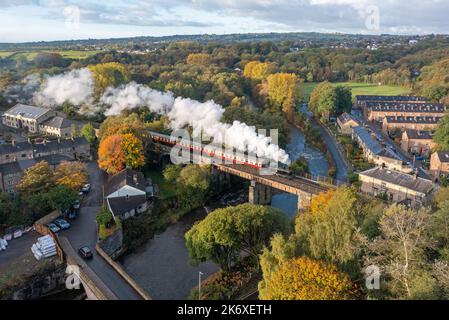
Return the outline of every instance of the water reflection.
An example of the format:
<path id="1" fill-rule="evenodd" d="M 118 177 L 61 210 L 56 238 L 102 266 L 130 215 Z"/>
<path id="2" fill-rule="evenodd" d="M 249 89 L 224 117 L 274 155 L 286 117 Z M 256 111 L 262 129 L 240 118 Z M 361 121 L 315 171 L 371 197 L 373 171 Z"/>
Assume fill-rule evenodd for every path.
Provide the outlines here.
<path id="1" fill-rule="evenodd" d="M 305 143 L 305 137 L 296 127 L 292 126 L 291 127 L 290 141 L 286 149 L 292 161 L 296 160 L 302 156 L 307 160 L 311 174 L 314 175 L 326 176 L 329 168 L 329 164 L 324 154 L 316 148 Z M 272 203 L 273 207 L 280 209 L 290 217 L 294 218 L 297 208 L 297 196 L 283 193 L 273 196 Z"/>

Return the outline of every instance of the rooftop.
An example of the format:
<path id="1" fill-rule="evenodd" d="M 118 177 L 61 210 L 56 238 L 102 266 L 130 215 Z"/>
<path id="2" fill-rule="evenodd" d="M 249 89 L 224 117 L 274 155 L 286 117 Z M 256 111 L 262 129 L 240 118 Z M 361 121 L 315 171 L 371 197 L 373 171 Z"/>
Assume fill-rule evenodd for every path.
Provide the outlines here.
<path id="1" fill-rule="evenodd" d="M 118 173 L 110 178 L 107 182 L 105 186 L 105 195 L 107 196 L 127 185 L 145 192 L 146 182 L 144 176 L 142 172 L 135 171 L 127 168 Z"/>
<path id="2" fill-rule="evenodd" d="M 360 100 L 371 101 L 426 101 L 425 97 L 419 96 L 387 96 L 367 95 L 357 95 L 356 98 L 359 102 Z"/>
<path id="3" fill-rule="evenodd" d="M 23 117 L 33 119 L 37 119 L 43 115 L 51 111 L 50 109 L 39 107 L 22 104 L 16 104 L 15 106 L 5 112 L 4 115 L 14 116 L 18 116 L 20 115 Z"/>
<path id="4" fill-rule="evenodd" d="M 379 101 L 375 102 L 367 102 L 366 105 L 371 111 L 394 112 L 402 111 L 403 112 L 415 112 L 436 113 L 443 113 L 446 111 L 446 107 L 442 104 L 436 103 L 404 103 L 391 101 L 389 102 L 382 102 Z"/>
<path id="5" fill-rule="evenodd" d="M 42 126 L 46 126 L 54 128 L 62 129 L 63 128 L 68 128 L 72 126 L 72 124 L 77 124 L 77 122 L 75 121 L 70 120 L 60 116 L 55 116 L 46 121 L 41 124 Z"/>
<path id="6" fill-rule="evenodd" d="M 407 129 L 404 131 L 407 136 L 408 139 L 419 140 L 431 140 L 433 135 L 432 131 L 424 130 L 417 130 Z"/>
<path id="7" fill-rule="evenodd" d="M 386 169 L 379 167 L 375 167 L 360 173 L 359 175 L 369 177 L 386 182 L 392 184 L 400 186 L 420 193 L 427 194 L 431 192 L 434 187 L 434 185 L 432 181 L 424 178 L 392 170 Z"/>
<path id="8" fill-rule="evenodd" d="M 370 132 L 365 128 L 361 126 L 356 126 L 358 127 L 353 128 L 353 131 L 356 136 L 358 136 L 365 146 L 367 148 L 374 154 L 380 154 L 383 149 L 381 145 L 373 138 Z"/>
<path id="9" fill-rule="evenodd" d="M 438 151 L 437 153 L 438 159 L 439 157 L 440 162 L 445 163 L 449 163 L 449 151 Z"/>
<path id="10" fill-rule="evenodd" d="M 406 117 L 398 116 L 400 117 L 387 116 L 384 120 L 388 123 L 410 123 L 431 124 L 437 124 L 441 119 L 441 117 Z"/>
<path id="11" fill-rule="evenodd" d="M 350 121 L 354 121 L 358 123 L 358 121 L 349 114 L 346 112 L 345 112 L 341 114 L 338 118 L 340 122 L 344 124 Z"/>
<path id="12" fill-rule="evenodd" d="M 135 196 L 123 197 L 108 198 L 107 201 L 111 210 L 115 216 L 124 214 L 125 213 L 131 210 L 136 208 L 146 202 L 146 195 L 133 195 Z"/>

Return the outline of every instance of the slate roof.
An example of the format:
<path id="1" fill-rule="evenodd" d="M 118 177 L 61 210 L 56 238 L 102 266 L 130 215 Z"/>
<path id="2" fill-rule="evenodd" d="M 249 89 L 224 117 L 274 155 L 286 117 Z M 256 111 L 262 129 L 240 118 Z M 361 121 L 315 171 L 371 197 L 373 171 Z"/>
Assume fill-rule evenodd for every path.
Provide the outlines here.
<path id="1" fill-rule="evenodd" d="M 438 151 L 437 153 L 438 159 L 439 157 L 440 162 L 445 163 L 449 163 L 449 152 L 447 151 Z"/>
<path id="2" fill-rule="evenodd" d="M 425 97 L 419 96 L 386 96 L 366 95 L 357 95 L 356 98 L 359 102 L 360 100 L 371 101 L 426 101 Z"/>
<path id="3" fill-rule="evenodd" d="M 87 140 L 83 137 L 77 137 L 79 138 L 70 139 L 54 140 L 50 141 L 40 144 L 35 144 L 34 147 L 35 152 L 38 153 L 55 152 L 62 148 L 64 149 L 76 147 L 76 146 L 87 145 L 89 144 Z"/>
<path id="4" fill-rule="evenodd" d="M 126 197 L 122 197 L 108 198 L 107 200 L 110 208 L 115 216 L 124 214 L 125 213 L 133 209 L 135 209 L 146 202 L 146 195 L 136 195 L 134 196 Z"/>
<path id="5" fill-rule="evenodd" d="M 4 111 L 4 115 L 15 116 L 21 115 L 24 117 L 33 119 L 37 119 L 43 115 L 51 111 L 50 109 L 39 107 L 22 104 L 18 103 L 20 104 L 17 104 L 13 107 L 5 112 Z"/>
<path id="6" fill-rule="evenodd" d="M 432 139 L 432 135 L 433 135 L 431 131 L 424 130 L 418 131 L 420 130 L 416 130 L 406 129 L 405 132 L 408 138 L 408 139 L 419 140 L 427 140 Z"/>
<path id="7" fill-rule="evenodd" d="M 425 194 L 430 193 L 434 187 L 433 181 L 420 177 L 416 177 L 412 175 L 400 172 L 379 167 L 375 167 L 360 173 L 359 175 L 370 177 L 392 184 L 396 185 Z"/>
<path id="8" fill-rule="evenodd" d="M 356 121 L 354 122 L 359 123 L 358 121 L 349 114 L 345 112 L 338 117 L 338 118 L 341 123 L 344 124 L 352 120 L 352 121 Z"/>
<path id="9" fill-rule="evenodd" d="M 105 186 L 105 196 L 107 196 L 127 185 L 135 188 L 145 192 L 146 182 L 144 176 L 142 172 L 135 171 L 127 168 L 118 173 L 110 178 L 107 182 Z"/>
<path id="10" fill-rule="evenodd" d="M 355 135 L 359 137 L 359 138 L 368 149 L 374 154 L 379 154 L 383 149 L 382 147 L 372 136 L 365 128 L 361 126 L 358 126 L 352 129 Z"/>
<path id="11" fill-rule="evenodd" d="M 387 116 L 385 119 L 387 123 L 409 123 L 428 124 L 437 124 L 441 119 L 441 117 L 398 117 Z"/>
<path id="12" fill-rule="evenodd" d="M 59 116 L 55 116 L 46 121 L 41 124 L 41 126 L 46 126 L 59 129 L 68 128 L 72 126 L 72 124 L 78 124 L 78 122 Z"/>
<path id="13" fill-rule="evenodd" d="M 16 142 L 14 145 L 9 143 L 7 144 L 1 144 L 0 147 L 0 154 L 9 154 L 24 151 L 29 151 L 33 150 L 33 146 L 30 142 L 26 141 L 24 142 Z"/>
<path id="14" fill-rule="evenodd" d="M 389 102 L 382 102 L 376 101 L 378 102 L 367 102 L 365 106 L 372 111 L 393 112 L 414 112 L 437 113 L 443 113 L 446 111 L 446 107 L 442 104 L 438 103 L 404 103 L 391 101 Z"/>

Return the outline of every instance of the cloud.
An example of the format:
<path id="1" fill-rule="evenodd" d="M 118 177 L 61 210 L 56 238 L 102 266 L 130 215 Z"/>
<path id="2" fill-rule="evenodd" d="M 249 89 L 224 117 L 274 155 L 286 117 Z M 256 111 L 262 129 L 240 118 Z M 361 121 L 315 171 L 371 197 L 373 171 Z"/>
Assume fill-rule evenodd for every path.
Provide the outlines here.
<path id="1" fill-rule="evenodd" d="M 380 28 L 377 32 L 386 33 L 449 33 L 449 20 L 446 15 L 449 10 L 449 1 L 437 0 L 424 1 L 420 0 L 280 0 L 148 0 L 109 1 L 89 0 L 24 0 L 14 1 L 8 0 L 0 2 L 0 7 L 25 6 L 37 6 L 46 11 L 45 18 L 51 20 L 65 19 L 61 13 L 64 6 L 75 5 L 80 8 L 81 22 L 100 25 L 117 25 L 166 29 L 165 34 L 178 34 L 193 30 L 203 33 L 216 33 L 217 29 L 224 33 L 232 32 L 271 31 L 314 31 L 364 33 L 371 33 L 366 27 L 366 20 L 369 14 L 366 9 L 376 5 L 380 14 Z M 92 37 L 95 37 L 95 30 L 92 30 Z"/>

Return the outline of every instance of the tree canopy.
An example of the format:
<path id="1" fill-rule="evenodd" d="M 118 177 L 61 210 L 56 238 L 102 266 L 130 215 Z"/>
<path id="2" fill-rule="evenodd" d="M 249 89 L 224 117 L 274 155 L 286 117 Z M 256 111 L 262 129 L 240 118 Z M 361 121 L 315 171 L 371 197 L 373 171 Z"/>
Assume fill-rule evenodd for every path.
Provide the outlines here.
<path id="1" fill-rule="evenodd" d="M 228 270 L 237 259 L 242 251 L 252 256 L 256 259 L 264 244 L 266 244 L 274 233 L 285 230 L 286 226 L 285 219 L 282 213 L 274 208 L 248 204 L 245 204 L 234 207 L 230 207 L 213 211 L 203 220 L 192 227 L 185 235 L 187 248 L 191 259 L 196 262 L 211 260 L 220 265 L 224 270 Z"/>

